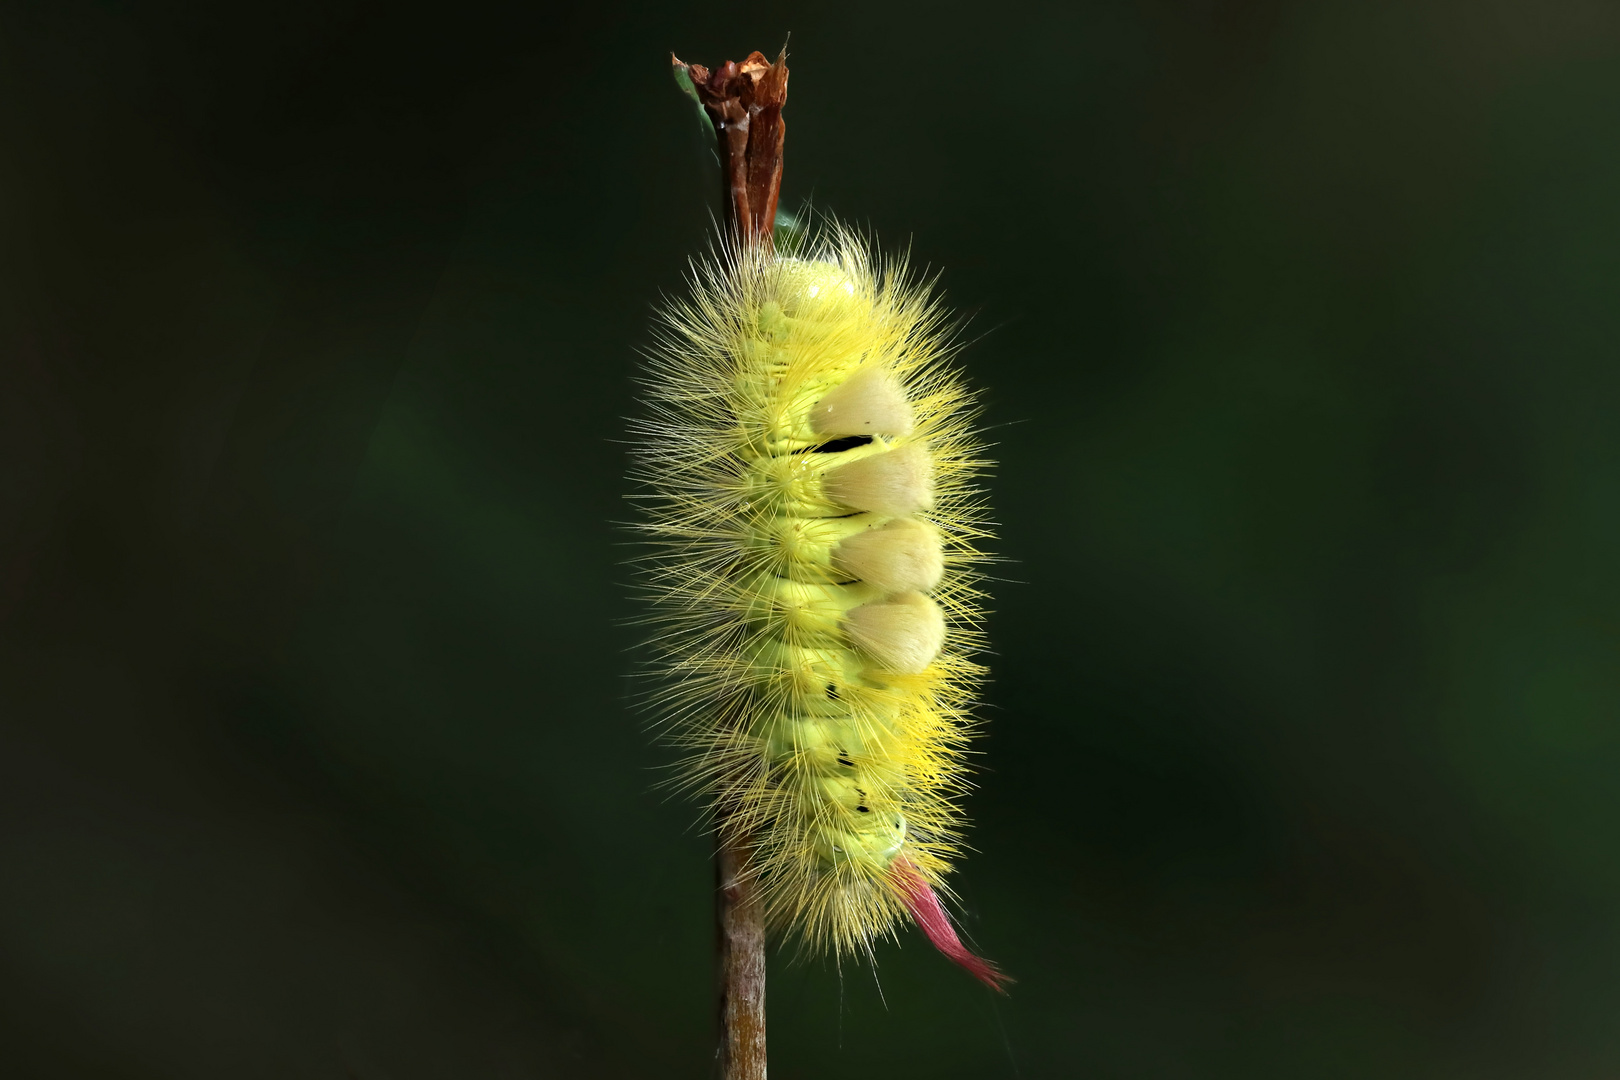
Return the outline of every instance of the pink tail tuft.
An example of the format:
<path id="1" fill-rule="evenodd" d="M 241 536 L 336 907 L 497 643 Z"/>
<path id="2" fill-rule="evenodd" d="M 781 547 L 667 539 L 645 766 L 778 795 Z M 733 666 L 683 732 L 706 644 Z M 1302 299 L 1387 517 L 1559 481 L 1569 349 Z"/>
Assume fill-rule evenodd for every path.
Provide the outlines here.
<path id="1" fill-rule="evenodd" d="M 938 950 L 990 988 L 1006 994 L 1005 985 L 1014 981 L 988 961 L 970 951 L 960 940 L 937 896 L 918 871 L 907 860 L 899 859 L 893 864 L 910 916 Z"/>

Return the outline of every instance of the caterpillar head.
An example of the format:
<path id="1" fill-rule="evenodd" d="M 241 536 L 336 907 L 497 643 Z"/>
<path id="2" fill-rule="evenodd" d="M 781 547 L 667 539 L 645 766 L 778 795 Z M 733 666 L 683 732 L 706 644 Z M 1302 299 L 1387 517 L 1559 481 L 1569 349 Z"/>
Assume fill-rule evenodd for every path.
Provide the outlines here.
<path id="1" fill-rule="evenodd" d="M 870 306 L 870 301 L 862 295 L 853 276 L 838 264 L 829 261 L 783 258 L 775 263 L 776 291 L 783 313 L 789 317 L 827 320 L 847 318 L 851 313 Z"/>

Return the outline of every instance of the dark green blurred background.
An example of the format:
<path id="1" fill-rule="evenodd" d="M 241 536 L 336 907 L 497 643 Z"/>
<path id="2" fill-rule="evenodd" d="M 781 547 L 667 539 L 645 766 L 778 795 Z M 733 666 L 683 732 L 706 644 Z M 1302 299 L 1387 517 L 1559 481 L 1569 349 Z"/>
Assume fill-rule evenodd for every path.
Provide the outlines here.
<path id="1" fill-rule="evenodd" d="M 0 1072 L 8 1078 L 705 1078 L 710 1065 L 710 870 L 693 809 L 650 790 L 664 761 L 629 708 L 623 426 L 650 307 L 705 242 L 713 180 L 691 108 L 669 81 L 667 51 L 708 64 L 794 38 L 785 196 L 854 219 L 934 268 L 981 335 L 963 358 L 997 428 L 995 499 L 1011 579 L 999 587 L 974 854 L 958 876 L 967 931 L 1021 981 L 997 1001 L 909 934 L 869 973 L 781 955 L 772 972 L 772 1075 L 781 1078 L 1605 1078 L 1620 1075 L 1620 364 L 1620 8 L 1597 0 L 1087 0 L 1063 4 L 578 5 L 199 4 L 51 1 L 0 7 Z"/>

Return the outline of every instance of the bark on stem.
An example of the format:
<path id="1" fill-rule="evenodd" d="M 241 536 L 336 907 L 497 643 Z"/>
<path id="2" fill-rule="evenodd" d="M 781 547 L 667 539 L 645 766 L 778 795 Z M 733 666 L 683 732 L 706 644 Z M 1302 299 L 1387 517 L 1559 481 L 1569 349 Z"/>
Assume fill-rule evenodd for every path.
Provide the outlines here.
<path id="1" fill-rule="evenodd" d="M 718 956 L 720 971 L 719 1017 L 721 1030 L 719 1053 L 722 1080 L 766 1080 L 766 962 L 764 921 L 756 883 L 748 873 L 746 846 L 722 841 L 718 854 Z"/>

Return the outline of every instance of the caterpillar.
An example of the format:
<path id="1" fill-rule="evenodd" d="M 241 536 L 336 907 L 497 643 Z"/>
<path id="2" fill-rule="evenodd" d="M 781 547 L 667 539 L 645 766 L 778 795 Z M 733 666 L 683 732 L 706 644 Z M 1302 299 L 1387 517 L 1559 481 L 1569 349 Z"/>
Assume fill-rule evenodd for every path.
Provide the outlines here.
<path id="1" fill-rule="evenodd" d="M 680 780 L 707 795 L 723 842 L 744 843 L 768 925 L 838 959 L 872 952 L 908 918 L 946 955 L 996 990 L 1007 977 L 962 944 L 939 902 L 950 860 L 959 853 L 971 704 L 984 670 L 970 657 L 982 647 L 981 543 L 989 534 L 977 478 L 988 468 L 973 432 L 973 396 L 949 363 L 952 339 L 945 310 L 899 259 L 886 261 L 850 229 L 829 222 L 789 256 L 762 244 L 724 243 L 692 269 L 689 295 L 663 306 L 641 378 L 648 411 L 634 426 L 643 533 L 652 545 L 642 565 L 642 589 L 653 603 L 654 707 L 674 741 L 686 749 Z"/>

